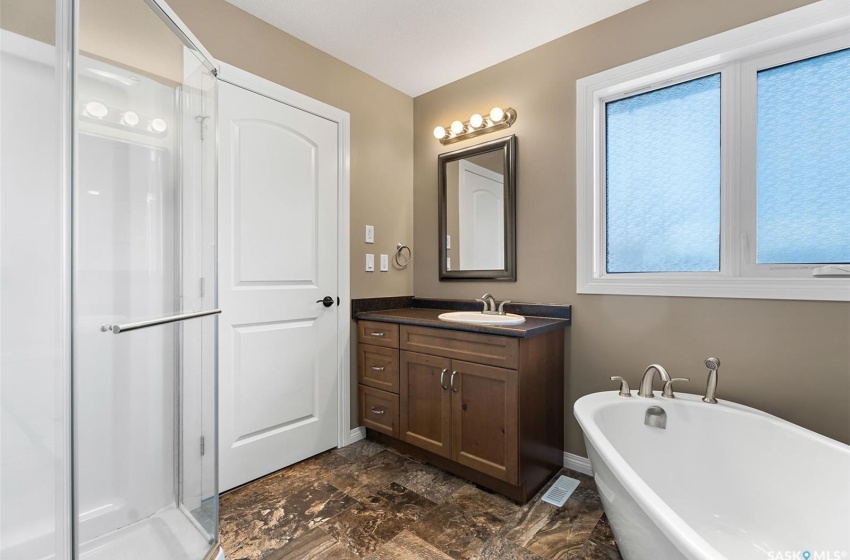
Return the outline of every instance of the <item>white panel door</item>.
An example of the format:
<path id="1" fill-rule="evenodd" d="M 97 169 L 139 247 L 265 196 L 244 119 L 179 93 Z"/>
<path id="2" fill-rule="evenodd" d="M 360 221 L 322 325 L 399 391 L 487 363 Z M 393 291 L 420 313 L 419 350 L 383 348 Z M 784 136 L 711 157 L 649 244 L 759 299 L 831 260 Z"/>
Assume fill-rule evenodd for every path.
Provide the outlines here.
<path id="1" fill-rule="evenodd" d="M 505 249 L 504 244 L 504 176 L 465 160 L 460 160 L 458 189 L 459 195 L 459 270 L 500 270 L 504 268 Z"/>
<path id="2" fill-rule="evenodd" d="M 220 149 L 219 163 L 220 203 L 220 364 L 220 490 L 227 490 L 338 445 L 337 318 L 338 124 L 222 81 L 219 85 Z M 318 301 L 330 295 L 334 303 L 328 308 Z"/>

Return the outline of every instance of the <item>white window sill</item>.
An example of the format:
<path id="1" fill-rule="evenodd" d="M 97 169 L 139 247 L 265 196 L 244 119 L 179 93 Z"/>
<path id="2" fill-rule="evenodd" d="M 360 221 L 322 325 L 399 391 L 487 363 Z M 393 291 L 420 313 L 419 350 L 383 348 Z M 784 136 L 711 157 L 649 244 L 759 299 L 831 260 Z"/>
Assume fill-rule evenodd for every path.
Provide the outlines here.
<path id="1" fill-rule="evenodd" d="M 630 274 L 628 278 L 608 275 L 578 282 L 577 294 L 602 294 L 619 295 L 726 298 L 837 301 L 850 301 L 850 279 L 838 278 L 714 278 L 710 279 L 684 278 L 640 278 Z"/>

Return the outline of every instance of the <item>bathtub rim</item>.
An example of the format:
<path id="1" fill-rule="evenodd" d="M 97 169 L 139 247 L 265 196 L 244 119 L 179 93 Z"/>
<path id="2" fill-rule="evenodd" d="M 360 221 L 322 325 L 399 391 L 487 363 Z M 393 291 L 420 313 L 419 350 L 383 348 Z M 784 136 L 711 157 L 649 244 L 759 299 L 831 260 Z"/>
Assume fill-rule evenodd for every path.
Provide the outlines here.
<path id="1" fill-rule="evenodd" d="M 608 469 L 660 531 L 687 557 L 694 560 L 727 560 L 726 556 L 721 553 L 699 534 L 660 497 L 629 464 L 608 439 L 596 423 L 593 416 L 603 408 L 614 405 L 618 402 L 629 403 L 635 402 L 619 396 L 618 391 L 606 391 L 586 395 L 578 399 L 572 409 L 587 441 L 605 463 Z M 685 403 L 689 406 L 708 406 L 736 415 L 755 415 L 777 426 L 850 454 L 850 446 L 755 408 L 720 399 L 715 405 L 702 402 L 701 396 L 687 393 L 677 393 L 674 402 Z M 660 397 L 660 391 L 653 391 L 658 400 L 653 401 L 647 400 L 647 404 L 670 401 Z"/>

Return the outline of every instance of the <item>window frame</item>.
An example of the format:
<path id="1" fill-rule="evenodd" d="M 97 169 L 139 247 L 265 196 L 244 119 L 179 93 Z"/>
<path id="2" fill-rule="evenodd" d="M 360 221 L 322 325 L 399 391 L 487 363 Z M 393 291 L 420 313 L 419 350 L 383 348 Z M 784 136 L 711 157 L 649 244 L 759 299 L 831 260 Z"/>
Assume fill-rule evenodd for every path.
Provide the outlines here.
<path id="1" fill-rule="evenodd" d="M 637 295 L 850 301 L 850 278 L 820 278 L 812 276 L 812 268 L 819 265 L 756 265 L 756 83 L 758 71 L 850 47 L 850 15 L 844 2 L 828 0 L 788 12 L 581 79 L 577 81 L 576 146 L 577 168 L 577 293 Z M 606 273 L 606 192 L 605 159 L 606 103 L 706 76 L 721 73 L 720 268 L 719 272 L 672 272 Z"/>

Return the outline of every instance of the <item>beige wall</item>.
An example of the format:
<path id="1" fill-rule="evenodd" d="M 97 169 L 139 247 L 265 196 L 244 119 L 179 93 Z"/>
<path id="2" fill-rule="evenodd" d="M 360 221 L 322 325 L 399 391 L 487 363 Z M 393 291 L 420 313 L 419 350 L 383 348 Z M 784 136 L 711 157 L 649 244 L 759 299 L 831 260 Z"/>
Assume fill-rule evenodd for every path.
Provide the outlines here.
<path id="1" fill-rule="evenodd" d="M 412 147 L 413 99 L 352 67 L 221 0 L 168 0 L 169 4 L 215 58 L 351 113 L 351 294 L 353 298 L 409 295 L 413 293 L 413 269 L 364 273 L 365 253 L 370 252 L 377 255 L 381 253 L 392 255 L 397 241 L 413 246 Z M 376 227 L 375 245 L 364 244 L 364 227 L 367 223 Z"/>
<path id="2" fill-rule="evenodd" d="M 575 166 L 575 85 L 576 79 L 809 3 L 805 0 L 653 0 L 413 100 L 414 104 L 414 180 L 416 263 L 414 286 L 415 296 L 474 298 L 489 290 L 502 300 L 572 303 L 575 323 L 568 331 L 566 450 L 584 456 L 583 438 L 571 412 L 574 401 L 584 394 L 615 388 L 607 377 L 620 374 L 636 384 L 646 365 L 659 361 L 675 375 L 693 378 L 691 383 L 680 385 L 683 392 L 703 392 L 706 371 L 701 361 L 711 354 L 722 360 L 718 395 L 723 398 L 753 406 L 850 444 L 850 303 L 576 295 Z M 518 279 L 517 283 L 439 282 L 437 257 L 437 155 L 446 150 L 432 136 L 433 127 L 496 106 L 517 108 L 519 118 L 510 131 L 518 136 Z M 456 149 L 482 141 L 475 139 L 450 147 Z"/>

